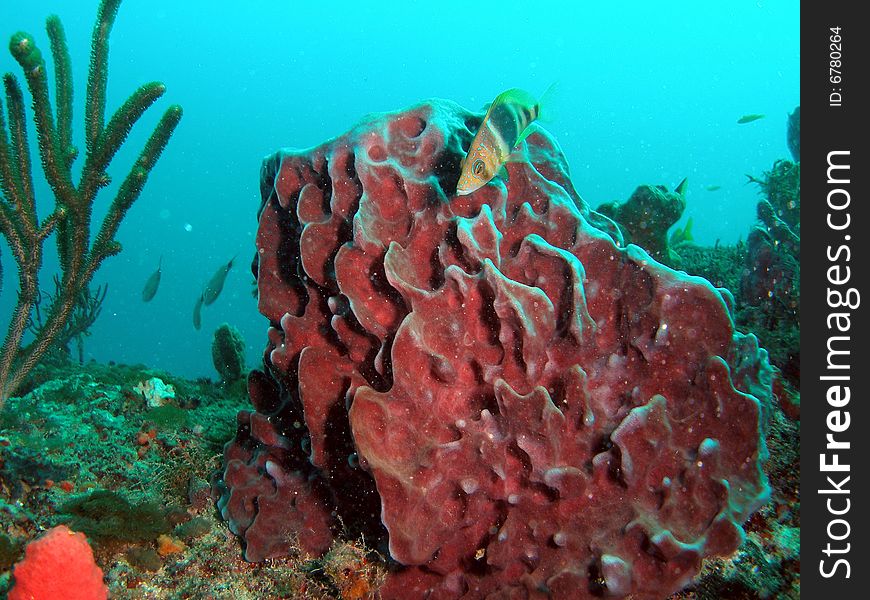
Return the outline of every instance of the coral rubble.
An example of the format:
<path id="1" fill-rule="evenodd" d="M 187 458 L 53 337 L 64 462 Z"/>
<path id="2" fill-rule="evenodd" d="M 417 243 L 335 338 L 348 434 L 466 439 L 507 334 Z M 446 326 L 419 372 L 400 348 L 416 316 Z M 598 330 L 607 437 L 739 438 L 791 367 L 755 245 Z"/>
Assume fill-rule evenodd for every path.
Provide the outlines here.
<path id="1" fill-rule="evenodd" d="M 249 391 L 254 410 L 239 413 L 237 436 L 225 449 L 224 469 L 212 492 L 232 531 L 244 538 L 246 558 L 255 561 L 287 555 L 297 546 L 317 555 L 326 552 L 340 528 L 383 546 L 398 564 L 380 590 L 382 598 L 480 598 L 495 592 L 566 598 L 621 597 L 660 598 L 689 584 L 705 557 L 731 554 L 743 539 L 742 523 L 766 500 L 764 421 L 770 402 L 770 366 L 754 338 L 735 332 L 730 312 L 733 299 L 704 280 L 663 267 L 635 245 L 620 249 L 599 226 L 608 220 L 588 208 L 571 185 L 564 156 L 547 132 L 537 131 L 522 146 L 522 159 L 508 164 L 509 180 L 498 179 L 469 196 L 454 196 L 460 162 L 481 119 L 450 102 L 431 101 L 402 112 L 372 116 L 345 135 L 309 151 L 281 151 L 265 160 L 262 170 L 256 271 L 260 311 L 270 322 L 263 370 L 249 374 Z"/>

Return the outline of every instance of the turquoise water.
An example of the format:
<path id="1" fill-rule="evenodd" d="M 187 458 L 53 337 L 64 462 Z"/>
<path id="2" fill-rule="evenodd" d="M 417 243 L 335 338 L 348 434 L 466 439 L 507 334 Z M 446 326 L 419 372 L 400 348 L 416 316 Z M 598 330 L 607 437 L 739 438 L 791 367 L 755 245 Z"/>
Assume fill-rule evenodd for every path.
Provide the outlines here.
<path id="1" fill-rule="evenodd" d="M 344 132 L 367 113 L 401 109 L 429 97 L 446 97 L 474 110 L 510 86 L 540 93 L 553 81 L 559 81 L 554 120 L 547 124 L 567 155 L 576 188 L 590 205 L 627 198 L 639 183 L 674 185 L 689 176 L 687 217 L 693 216 L 695 239 L 704 244 L 744 240 L 754 219 L 757 187 L 746 184 L 746 173 L 758 175 L 787 154 L 785 117 L 799 102 L 799 2 L 779 1 L 717 3 L 677 2 L 554 3 L 206 1 L 124 0 L 110 40 L 109 113 L 140 84 L 157 79 L 167 84 L 167 94 L 142 120 L 109 170 L 117 183 L 123 177 L 163 110 L 172 102 L 184 106 L 185 116 L 118 235 L 125 251 L 104 263 L 92 284 L 110 284 L 103 311 L 86 343 L 86 358 L 144 363 L 185 375 L 214 375 L 210 357 L 211 332 L 225 320 L 239 328 L 247 340 L 250 365 L 256 365 L 265 342 L 265 320 L 256 312 L 250 269 L 259 200 L 258 174 L 261 158 L 283 146 L 309 147 Z M 76 88 L 74 132 L 80 148 L 86 71 L 96 4 L 91 0 L 22 2 L 0 2 L 0 72 L 21 72 L 4 47 L 9 36 L 19 29 L 33 33 L 44 54 L 49 55 L 43 19 L 54 12 L 63 19 L 72 56 Z M 203 311 L 203 329 L 194 331 L 191 314 L 201 289 L 219 265 L 239 255 L 220 299 Z M 14 263 L 5 245 L 1 248 L 4 273 L 0 310 L 4 325 L 15 297 Z M 163 255 L 163 279 L 155 300 L 143 305 L 140 290 Z M 56 262 L 49 244 L 42 283 L 48 289 Z M 43 212 L 54 204 L 45 182 L 37 182 Z M 735 121 L 745 113 L 766 113 L 765 119 L 738 126 Z M 101 193 L 96 210 L 101 217 L 116 186 Z M 723 186 L 712 193 L 705 186 Z"/>

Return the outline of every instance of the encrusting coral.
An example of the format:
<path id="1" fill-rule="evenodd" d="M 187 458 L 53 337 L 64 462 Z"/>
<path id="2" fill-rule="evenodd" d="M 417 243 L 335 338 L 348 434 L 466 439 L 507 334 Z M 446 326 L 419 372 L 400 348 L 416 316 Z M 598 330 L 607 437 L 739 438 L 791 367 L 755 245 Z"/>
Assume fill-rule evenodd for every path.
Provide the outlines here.
<path id="1" fill-rule="evenodd" d="M 81 294 L 104 259 L 122 250 L 115 237 L 121 221 L 142 190 L 148 176 L 182 116 L 181 106 L 173 105 L 166 110 L 116 194 L 91 242 L 92 207 L 98 191 L 111 182 L 106 170 L 136 121 L 165 91 L 164 85 L 155 81 L 139 87 L 106 122 L 105 113 L 108 60 L 108 39 L 121 0 L 102 0 L 93 34 L 85 107 L 85 160 L 78 185 L 74 184 L 72 167 L 78 153 L 72 142 L 72 112 L 73 96 L 71 62 L 61 21 L 56 15 L 47 18 L 47 29 L 55 70 L 55 111 L 51 106 L 46 63 L 32 36 L 21 31 L 13 35 L 8 48 L 23 70 L 32 99 L 39 152 L 45 176 L 55 196 L 55 209 L 40 222 L 34 191 L 23 92 L 14 74 L 4 74 L 8 125 L 0 109 L 0 230 L 7 240 L 18 267 L 18 298 L 0 355 L 0 405 L 10 396 L 63 331 Z M 56 234 L 61 274 L 59 289 L 32 343 L 21 344 L 39 294 L 39 276 L 45 239 Z"/>

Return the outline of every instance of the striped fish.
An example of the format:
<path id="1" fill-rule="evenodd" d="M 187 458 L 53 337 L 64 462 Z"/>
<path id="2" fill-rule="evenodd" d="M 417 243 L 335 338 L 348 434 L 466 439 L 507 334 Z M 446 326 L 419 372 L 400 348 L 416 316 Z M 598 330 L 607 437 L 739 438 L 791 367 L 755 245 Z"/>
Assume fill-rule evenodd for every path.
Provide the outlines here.
<path id="1" fill-rule="evenodd" d="M 457 186 L 457 195 L 467 195 L 482 187 L 496 176 L 515 148 L 519 144 L 533 131 L 531 124 L 541 117 L 541 109 L 542 103 L 529 93 L 520 89 L 511 89 L 502 93 L 491 103 L 466 156 L 462 161 L 460 177 Z M 553 86 L 543 96 L 548 96 Z"/>

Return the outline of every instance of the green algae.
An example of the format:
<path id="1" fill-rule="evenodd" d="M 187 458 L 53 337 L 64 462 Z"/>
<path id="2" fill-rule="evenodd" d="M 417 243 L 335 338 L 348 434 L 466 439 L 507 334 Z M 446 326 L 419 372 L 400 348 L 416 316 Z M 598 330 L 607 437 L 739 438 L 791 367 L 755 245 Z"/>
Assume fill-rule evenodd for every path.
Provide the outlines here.
<path id="1" fill-rule="evenodd" d="M 160 570 L 163 566 L 163 561 L 157 551 L 149 547 L 141 547 L 135 546 L 128 549 L 124 555 L 128 562 L 132 565 L 146 571 L 153 572 Z"/>
<path id="2" fill-rule="evenodd" d="M 87 494 L 73 498 L 62 505 L 59 510 L 62 519 L 71 529 L 85 533 L 95 543 L 121 542 L 148 542 L 172 530 L 172 525 L 167 516 L 167 510 L 154 501 L 131 502 L 128 498 L 119 492 L 103 489 L 96 489 Z"/>
<path id="3" fill-rule="evenodd" d="M 188 543 L 204 536 L 211 530 L 211 524 L 206 518 L 198 517 L 178 525 L 172 533 L 177 537 Z"/>
<path id="4" fill-rule="evenodd" d="M 8 569 L 18 560 L 22 552 L 21 544 L 17 541 L 4 533 L 0 532 L 0 571 Z"/>
<path id="5" fill-rule="evenodd" d="M 740 288 L 740 280 L 746 268 L 745 263 L 747 252 L 745 244 L 741 243 L 730 245 L 717 244 L 711 247 L 707 246 L 701 246 L 690 243 L 682 243 L 679 249 L 679 258 L 675 267 L 685 271 L 689 274 L 705 278 L 717 288 L 726 288 L 735 295 Z"/>
<path id="6" fill-rule="evenodd" d="M 143 416 L 143 422 L 144 426 L 153 425 L 166 430 L 177 431 L 189 426 L 191 419 L 187 410 L 169 404 L 162 406 L 153 408 L 148 410 Z"/>

